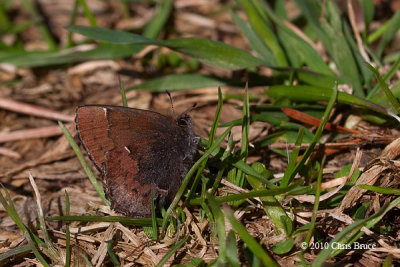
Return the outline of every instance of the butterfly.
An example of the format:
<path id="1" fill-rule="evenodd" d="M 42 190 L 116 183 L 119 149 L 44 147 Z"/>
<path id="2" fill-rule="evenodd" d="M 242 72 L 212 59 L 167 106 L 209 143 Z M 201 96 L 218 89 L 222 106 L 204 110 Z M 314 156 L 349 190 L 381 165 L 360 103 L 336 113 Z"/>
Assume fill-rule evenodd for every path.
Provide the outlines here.
<path id="1" fill-rule="evenodd" d="M 102 175 L 106 197 L 111 201 L 111 208 L 129 217 L 138 218 L 150 217 L 152 212 L 151 205 L 153 191 L 156 207 L 160 209 L 172 201 L 180 186 L 183 178 L 193 162 L 193 159 L 199 139 L 193 132 L 193 122 L 191 118 L 186 112 L 178 116 L 167 116 L 151 111 L 124 107 L 99 105 L 78 106 L 75 119 L 77 132 L 80 140 L 89 157 Z"/>

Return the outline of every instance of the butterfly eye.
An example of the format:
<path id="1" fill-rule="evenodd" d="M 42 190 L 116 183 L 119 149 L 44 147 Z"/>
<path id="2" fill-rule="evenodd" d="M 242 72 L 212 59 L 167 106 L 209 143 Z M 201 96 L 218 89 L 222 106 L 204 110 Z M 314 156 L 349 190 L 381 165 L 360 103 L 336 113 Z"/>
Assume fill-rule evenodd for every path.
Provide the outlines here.
<path id="1" fill-rule="evenodd" d="M 177 120 L 178 125 L 181 126 L 187 127 L 188 125 L 188 120 L 187 122 L 186 118 L 181 118 Z"/>
<path id="2" fill-rule="evenodd" d="M 186 115 L 179 117 L 177 120 L 177 124 L 182 127 L 190 127 L 192 124 L 192 122 L 191 118 L 187 115 Z"/>

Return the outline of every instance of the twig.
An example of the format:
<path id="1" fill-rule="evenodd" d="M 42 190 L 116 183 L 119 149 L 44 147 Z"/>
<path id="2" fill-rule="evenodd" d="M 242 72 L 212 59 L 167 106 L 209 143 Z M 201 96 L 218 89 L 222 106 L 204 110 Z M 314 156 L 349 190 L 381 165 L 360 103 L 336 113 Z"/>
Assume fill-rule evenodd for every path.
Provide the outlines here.
<path id="1" fill-rule="evenodd" d="M 1 147 L 0 148 L 0 155 L 8 156 L 9 157 L 19 159 L 21 158 L 21 155 L 19 153 L 7 148 Z"/>
<path id="2" fill-rule="evenodd" d="M 49 127 L 45 127 L 34 129 L 27 129 L 4 133 L 0 133 L 0 143 L 25 139 L 39 138 L 56 136 L 63 134 L 59 126 L 47 126 Z"/>
<path id="3" fill-rule="evenodd" d="M 353 29 L 354 34 L 356 39 L 359 51 L 361 55 L 365 61 L 371 64 L 369 57 L 364 48 L 363 43 L 358 30 L 357 28 L 354 11 L 352 4 L 352 1 L 349 0 L 347 1 L 348 13 L 351 25 Z"/>
<path id="4" fill-rule="evenodd" d="M 15 101 L 10 99 L 2 98 L 0 98 L 0 108 L 1 108 L 19 113 L 27 114 L 29 115 L 46 118 L 48 119 L 60 121 L 73 122 L 74 120 L 74 116 L 68 115 L 45 108 L 39 107 L 32 105 Z"/>

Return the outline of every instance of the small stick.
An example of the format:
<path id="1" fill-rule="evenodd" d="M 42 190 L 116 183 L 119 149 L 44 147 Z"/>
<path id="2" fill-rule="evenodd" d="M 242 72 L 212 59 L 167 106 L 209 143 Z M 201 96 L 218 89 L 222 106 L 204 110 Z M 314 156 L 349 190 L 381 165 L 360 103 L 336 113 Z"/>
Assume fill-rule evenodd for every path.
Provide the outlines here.
<path id="1" fill-rule="evenodd" d="M 2 98 L 0 98 L 0 108 L 1 108 L 19 113 L 21 113 L 49 119 L 53 120 L 69 122 L 73 122 L 74 120 L 74 116 L 68 115 L 45 108 L 39 107 L 32 105 L 15 101 L 10 99 Z"/>
<path id="2" fill-rule="evenodd" d="M 62 132 L 59 126 L 51 126 L 47 127 L 44 127 L 35 129 L 31 129 L 19 130 L 11 132 L 4 133 L 0 133 L 0 143 L 19 140 L 24 139 L 40 138 L 44 137 L 48 137 L 57 136 L 62 134 Z"/>

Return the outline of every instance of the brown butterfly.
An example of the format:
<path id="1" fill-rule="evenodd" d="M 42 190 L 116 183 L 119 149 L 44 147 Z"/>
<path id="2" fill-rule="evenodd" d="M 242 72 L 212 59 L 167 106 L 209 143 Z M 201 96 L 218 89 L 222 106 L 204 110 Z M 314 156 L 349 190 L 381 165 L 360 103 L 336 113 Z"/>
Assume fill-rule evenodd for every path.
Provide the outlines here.
<path id="1" fill-rule="evenodd" d="M 199 139 L 193 132 L 193 123 L 191 117 L 185 113 L 177 117 L 163 115 L 151 111 L 115 106 L 90 105 L 77 107 L 75 120 L 78 135 L 88 155 L 102 175 L 106 196 L 111 202 L 113 209 L 130 217 L 142 218 L 151 216 L 151 192 L 154 191 L 154 197 L 157 209 L 164 206 L 172 201 L 180 186 L 182 179 L 192 164 L 193 158 Z"/>

